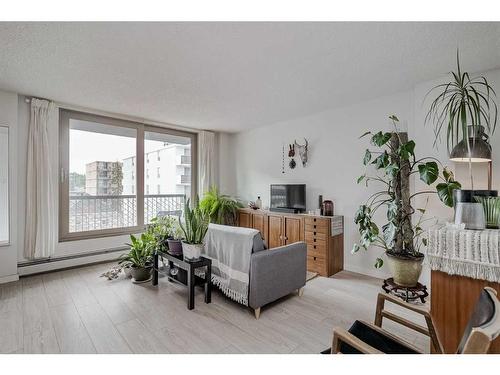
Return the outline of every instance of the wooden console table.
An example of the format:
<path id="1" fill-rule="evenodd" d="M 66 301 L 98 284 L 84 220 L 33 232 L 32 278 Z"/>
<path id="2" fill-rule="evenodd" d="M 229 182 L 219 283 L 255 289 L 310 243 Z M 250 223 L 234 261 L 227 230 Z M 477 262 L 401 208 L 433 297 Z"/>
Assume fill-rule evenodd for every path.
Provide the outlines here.
<path id="1" fill-rule="evenodd" d="M 489 286 L 495 289 L 500 297 L 500 279 L 498 279 L 500 268 L 492 259 L 500 256 L 498 252 L 500 248 L 500 231 L 486 230 L 482 231 L 460 230 L 453 231 L 445 228 L 438 228 L 429 231 L 427 260 L 431 269 L 431 314 L 445 353 L 455 353 L 476 303 L 483 288 Z M 489 353 L 500 353 L 500 337 L 492 343 Z"/>
<path id="2" fill-rule="evenodd" d="M 238 225 L 259 230 L 269 249 L 301 241 L 307 242 L 307 271 L 316 272 L 322 276 L 328 277 L 343 270 L 344 247 L 343 232 L 343 217 L 338 215 L 332 217 L 302 214 L 293 214 L 276 212 L 258 209 L 243 208 L 238 211 Z"/>

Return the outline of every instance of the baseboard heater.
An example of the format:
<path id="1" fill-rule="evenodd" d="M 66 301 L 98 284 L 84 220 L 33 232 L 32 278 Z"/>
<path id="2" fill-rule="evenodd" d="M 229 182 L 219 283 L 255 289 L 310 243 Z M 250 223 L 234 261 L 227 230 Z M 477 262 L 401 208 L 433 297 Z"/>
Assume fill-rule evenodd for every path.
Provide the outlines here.
<path id="1" fill-rule="evenodd" d="M 18 268 L 57 262 L 71 260 L 88 257 L 102 255 L 117 252 L 121 252 L 129 248 L 124 246 L 115 248 L 96 251 L 85 253 L 73 254 L 75 255 L 62 256 L 54 258 L 47 258 L 28 261 L 18 263 Z"/>

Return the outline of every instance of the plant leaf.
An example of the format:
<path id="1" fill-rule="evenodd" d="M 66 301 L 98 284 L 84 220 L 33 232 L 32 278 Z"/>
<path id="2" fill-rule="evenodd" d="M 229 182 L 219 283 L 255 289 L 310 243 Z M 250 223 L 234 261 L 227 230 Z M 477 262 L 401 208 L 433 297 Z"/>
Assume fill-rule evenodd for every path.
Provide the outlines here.
<path id="1" fill-rule="evenodd" d="M 367 135 L 371 134 L 371 131 L 368 131 L 364 133 L 357 139 L 360 139 L 366 136 Z"/>
<path id="2" fill-rule="evenodd" d="M 359 251 L 360 249 L 360 247 L 356 242 L 353 246 L 352 250 L 351 251 L 352 255 L 353 254 Z"/>
<path id="3" fill-rule="evenodd" d="M 363 164 L 366 166 L 370 161 L 372 157 L 372 156 L 371 152 L 367 149 L 366 148 L 365 154 L 363 160 Z"/>
<path id="4" fill-rule="evenodd" d="M 380 268 L 382 267 L 384 262 L 383 261 L 381 258 L 377 258 L 374 266 L 376 268 Z"/>
<path id="5" fill-rule="evenodd" d="M 459 183 L 455 181 L 448 181 L 450 182 L 439 183 L 436 187 L 439 199 L 446 205 L 450 207 L 453 207 L 453 190 L 460 189 L 461 187 L 460 183 Z"/>
<path id="6" fill-rule="evenodd" d="M 384 145 L 388 142 L 392 135 L 391 133 L 387 132 L 386 133 L 382 133 L 382 131 L 379 131 L 379 132 L 372 136 L 371 143 L 379 147 L 380 147 Z"/>
<path id="7" fill-rule="evenodd" d="M 365 175 L 361 175 L 363 176 L 359 176 L 357 180 L 357 184 L 358 184 L 367 176 Z"/>
<path id="8" fill-rule="evenodd" d="M 419 164 L 418 167 L 419 172 L 420 176 L 420 179 L 428 185 L 430 185 L 436 181 L 438 177 L 439 172 L 437 163 L 433 161 L 429 162 L 424 163 L 426 164 Z"/>

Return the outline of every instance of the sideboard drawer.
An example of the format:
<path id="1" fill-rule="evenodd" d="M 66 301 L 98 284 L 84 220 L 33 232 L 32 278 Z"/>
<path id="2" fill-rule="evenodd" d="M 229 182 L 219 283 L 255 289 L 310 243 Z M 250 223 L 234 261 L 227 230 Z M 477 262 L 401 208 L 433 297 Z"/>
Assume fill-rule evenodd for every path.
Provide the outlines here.
<path id="1" fill-rule="evenodd" d="M 327 237 L 327 235 L 323 233 L 316 232 L 312 232 L 306 231 L 305 234 L 305 240 L 307 243 L 311 243 L 318 242 L 326 243 Z"/>
<path id="2" fill-rule="evenodd" d="M 318 229 L 319 227 L 323 228 L 328 228 L 330 220 L 325 218 L 317 217 L 311 216 L 313 217 L 307 216 L 305 218 L 305 225 L 316 225 Z"/>
<path id="3" fill-rule="evenodd" d="M 311 224 L 306 224 L 305 227 L 305 231 L 308 232 L 314 232 L 321 233 L 327 235 L 328 233 L 328 227 L 323 225 Z"/>
<path id="4" fill-rule="evenodd" d="M 312 272 L 317 272 L 321 275 L 323 276 L 327 274 L 326 269 L 326 262 L 324 258 L 312 256 L 308 256 L 307 259 L 307 269 Z"/>
<path id="5" fill-rule="evenodd" d="M 310 256 L 320 257 L 324 259 L 326 259 L 327 249 L 325 245 L 323 244 L 307 244 L 307 255 Z"/>

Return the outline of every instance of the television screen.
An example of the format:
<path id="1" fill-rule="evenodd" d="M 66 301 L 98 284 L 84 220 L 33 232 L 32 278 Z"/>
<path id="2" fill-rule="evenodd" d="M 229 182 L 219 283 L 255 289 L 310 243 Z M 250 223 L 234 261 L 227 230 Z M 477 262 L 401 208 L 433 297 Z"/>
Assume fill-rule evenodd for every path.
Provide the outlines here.
<path id="1" fill-rule="evenodd" d="M 306 207 L 306 184 L 273 184 L 270 188 L 271 196 L 270 203 L 270 208 L 276 208 L 293 209 L 297 210 L 301 212 L 305 211 Z"/>

